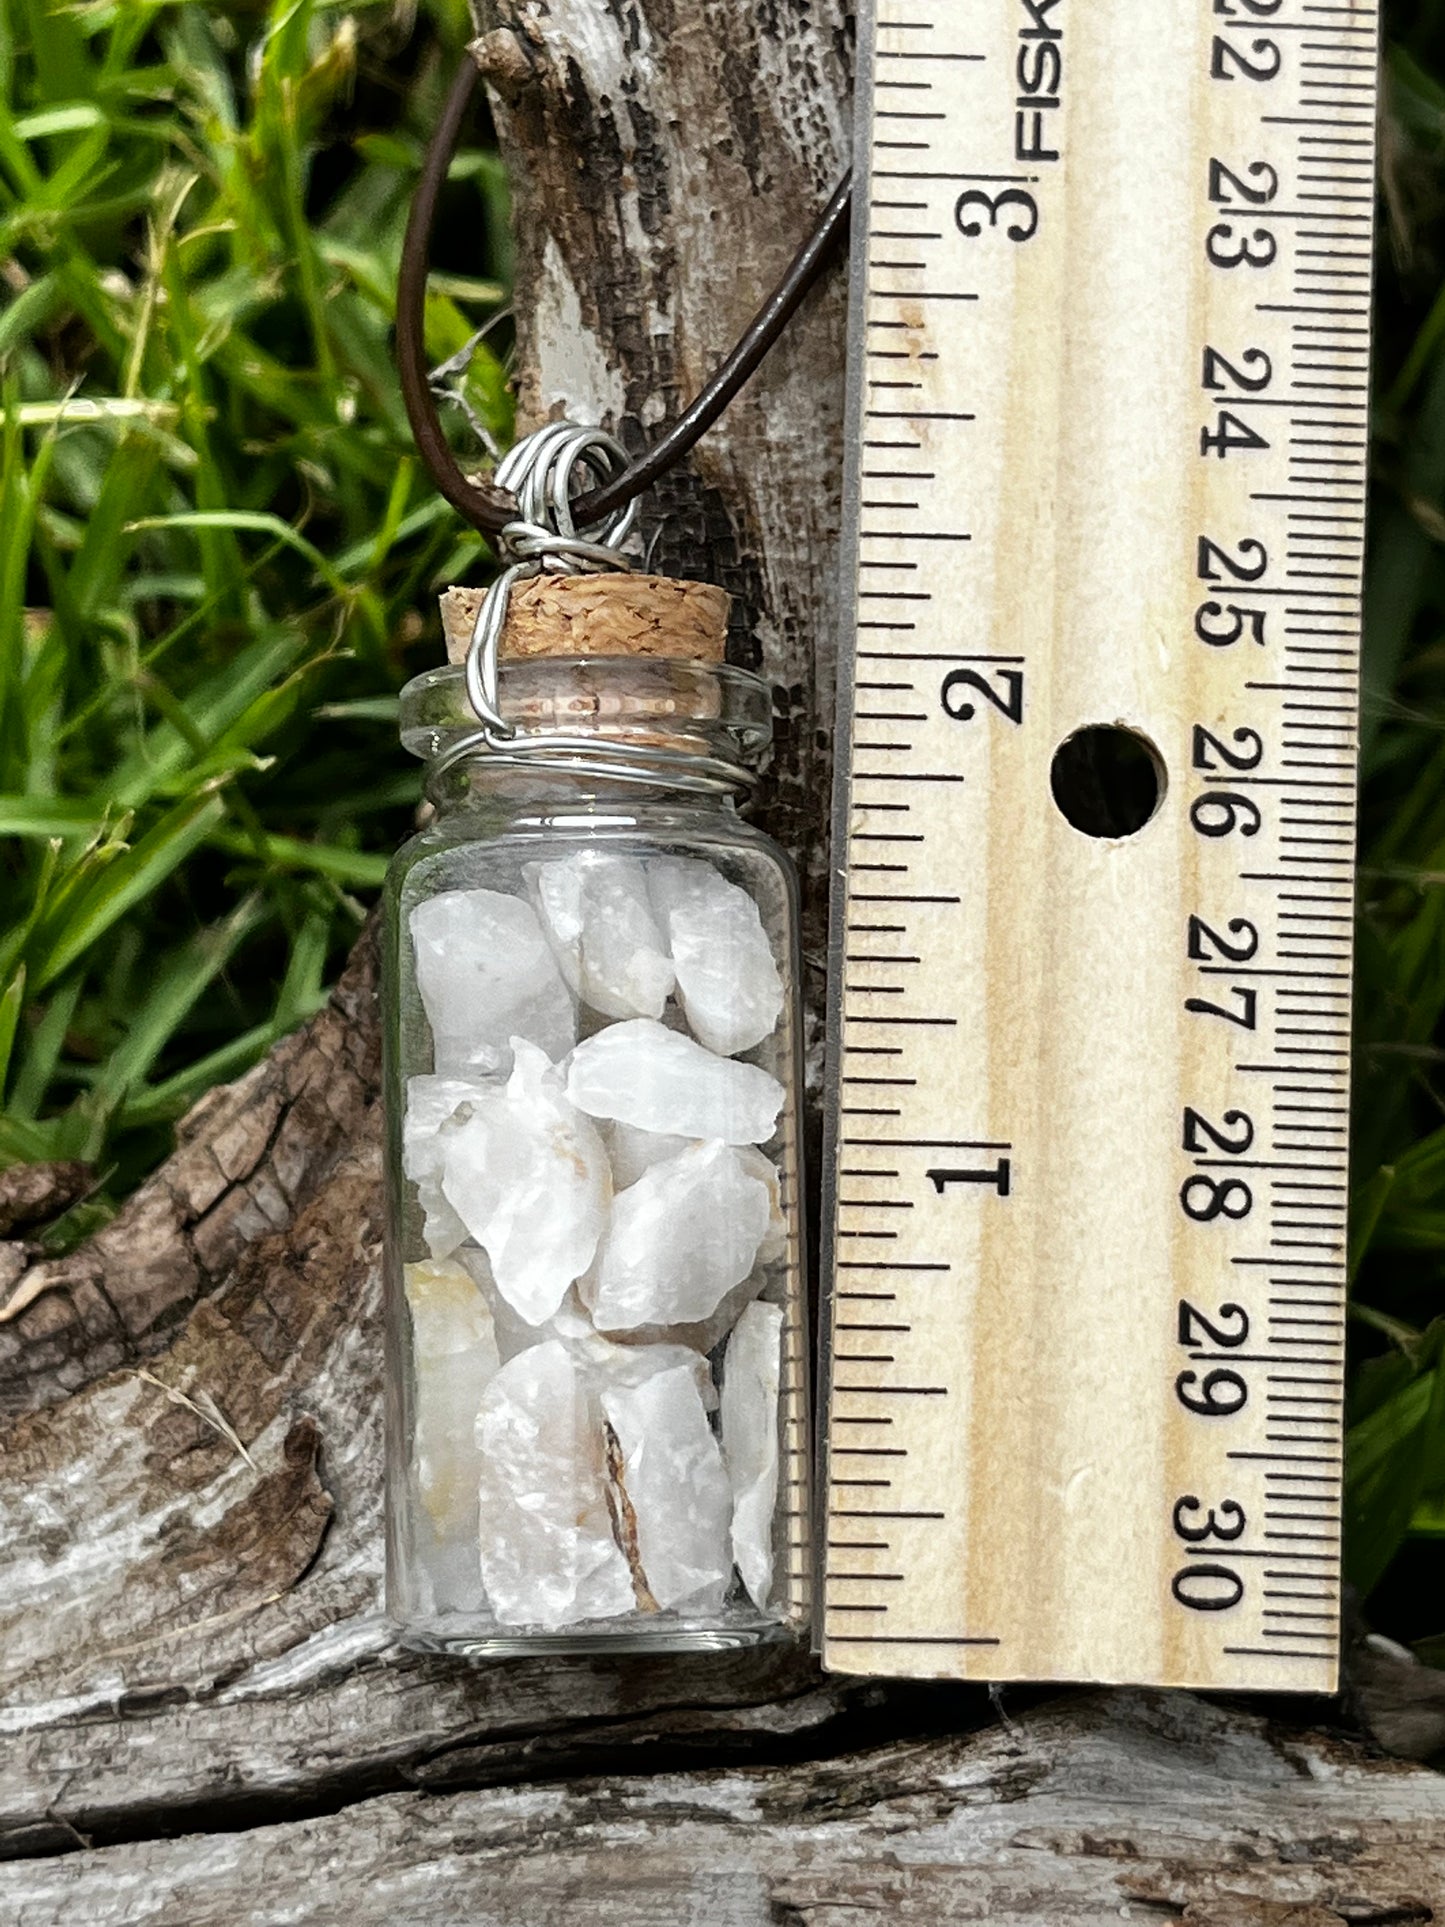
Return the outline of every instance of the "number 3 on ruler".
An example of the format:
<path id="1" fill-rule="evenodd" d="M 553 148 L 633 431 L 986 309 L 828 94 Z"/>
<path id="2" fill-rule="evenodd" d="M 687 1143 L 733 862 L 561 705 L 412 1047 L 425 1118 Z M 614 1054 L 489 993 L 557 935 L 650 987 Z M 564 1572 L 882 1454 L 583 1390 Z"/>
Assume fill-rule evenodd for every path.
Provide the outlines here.
<path id="1" fill-rule="evenodd" d="M 1023 707 L 1023 671 L 1006 669 L 993 673 L 1006 687 L 1002 690 L 993 686 L 979 672 L 969 669 L 958 669 L 950 672 L 942 681 L 941 702 L 946 713 L 955 720 L 968 721 L 976 714 L 975 705 L 962 692 L 969 689 L 977 691 L 997 710 L 1015 724 L 1022 723 Z"/>
<path id="2" fill-rule="evenodd" d="M 1037 203 L 1031 194 L 1021 188 L 1007 188 L 993 196 L 977 188 L 967 190 L 959 196 L 955 206 L 955 223 L 964 238 L 978 238 L 986 227 L 999 229 L 1001 213 L 1005 210 L 1017 210 L 1002 228 L 1011 242 L 1021 243 L 1031 239 L 1038 229 L 1039 219 Z M 987 214 L 987 222 L 979 217 Z"/>

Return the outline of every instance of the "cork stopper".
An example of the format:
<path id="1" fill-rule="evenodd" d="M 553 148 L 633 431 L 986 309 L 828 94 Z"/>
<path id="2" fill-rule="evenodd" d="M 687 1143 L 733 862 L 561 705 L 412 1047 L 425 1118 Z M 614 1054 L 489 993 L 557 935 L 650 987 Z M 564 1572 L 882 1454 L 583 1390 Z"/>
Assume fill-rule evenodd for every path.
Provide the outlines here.
<path id="1" fill-rule="evenodd" d="M 622 657 L 714 663 L 723 662 L 730 596 L 713 584 L 645 574 L 609 572 L 573 575 L 545 573 L 518 582 L 512 589 L 500 651 L 503 659 L 551 657 Z M 439 598 L 449 663 L 464 662 L 477 614 L 487 590 L 453 586 Z"/>

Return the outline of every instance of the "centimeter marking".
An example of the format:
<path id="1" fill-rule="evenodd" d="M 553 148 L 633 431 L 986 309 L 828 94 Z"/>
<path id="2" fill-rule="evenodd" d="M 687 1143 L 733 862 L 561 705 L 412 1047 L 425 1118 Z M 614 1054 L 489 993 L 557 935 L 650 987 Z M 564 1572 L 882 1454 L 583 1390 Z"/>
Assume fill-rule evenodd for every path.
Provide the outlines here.
<path id="1" fill-rule="evenodd" d="M 879 0 L 864 24 L 855 202 L 849 502 L 856 645 L 841 704 L 830 1105 L 823 1660 L 846 1672 L 1331 1690 L 1336 1674 L 1356 715 L 1372 243 L 1376 30 L 1373 7 L 1311 0 L 994 0 L 963 11 L 938 0 Z M 1067 823 L 1051 792 L 1054 751 L 1081 727 L 1124 724 L 1151 744 L 1162 798 L 1136 836 L 1094 839 Z"/>

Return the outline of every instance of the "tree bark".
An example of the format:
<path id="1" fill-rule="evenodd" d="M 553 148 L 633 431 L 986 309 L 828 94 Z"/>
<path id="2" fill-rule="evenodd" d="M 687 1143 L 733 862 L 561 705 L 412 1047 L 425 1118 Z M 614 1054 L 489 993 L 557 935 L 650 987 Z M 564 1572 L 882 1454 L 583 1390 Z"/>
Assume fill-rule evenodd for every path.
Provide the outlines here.
<path id="1" fill-rule="evenodd" d="M 520 423 L 527 428 L 558 414 L 605 422 L 628 447 L 640 447 L 704 385 L 802 242 L 850 159 L 851 17 L 839 0 L 790 0 L 758 6 L 723 0 L 475 0 L 481 60 L 514 186 Z M 827 808 L 837 632 L 846 276 L 835 268 L 715 430 L 641 505 L 657 571 L 715 581 L 734 594 L 732 659 L 765 672 L 776 690 L 775 755 L 757 819 L 796 855 L 804 881 L 804 942 L 820 1009 L 826 922 Z"/>
<path id="2" fill-rule="evenodd" d="M 981 1690 L 874 1686 L 825 1676 L 789 1647 L 664 1661 L 575 1659 L 470 1666 L 399 1652 L 381 1615 L 380 1119 L 373 942 L 364 938 L 329 1009 L 238 1084 L 212 1094 L 186 1122 L 176 1154 L 101 1235 L 67 1259 L 24 1269 L 0 1313 L 0 1526 L 5 1530 L 0 1785 L 0 1904 L 19 1923 L 312 1921 L 717 1922 L 821 1927 L 962 1918 L 1048 1923 L 1156 1916 L 1203 1923 L 1425 1922 L 1443 1907 L 1441 1782 L 1351 1744 L 1171 1695 L 1046 1700 L 1007 1720 Z M 845 159 L 848 35 L 838 0 L 550 0 L 496 0 L 480 46 L 517 192 L 522 422 L 565 408 L 640 440 L 697 387 L 789 256 Z M 778 755 L 763 815 L 803 866 L 818 1016 L 826 871 L 827 753 L 835 646 L 843 340 L 842 276 L 836 273 L 686 473 L 669 479 L 655 567 L 720 581 L 738 596 L 735 651 L 778 685 Z M 1417 1753 L 1440 1741 L 1437 1724 L 1406 1721 Z"/>

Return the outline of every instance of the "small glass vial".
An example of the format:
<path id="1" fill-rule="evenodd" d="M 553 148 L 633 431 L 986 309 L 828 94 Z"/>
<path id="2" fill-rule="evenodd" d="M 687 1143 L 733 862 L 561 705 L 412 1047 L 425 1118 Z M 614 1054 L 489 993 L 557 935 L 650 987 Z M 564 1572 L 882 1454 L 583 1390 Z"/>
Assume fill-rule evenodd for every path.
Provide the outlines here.
<path id="1" fill-rule="evenodd" d="M 735 802 L 770 737 L 768 690 L 757 678 L 716 661 L 547 653 L 609 636 L 557 616 L 599 601 L 598 578 L 544 578 L 518 592 L 503 651 L 521 619 L 530 654 L 502 658 L 497 706 L 515 736 L 484 738 L 456 665 L 420 676 L 402 692 L 402 741 L 426 760 L 433 820 L 397 854 L 387 888 L 388 1316 L 387 1609 L 409 1643 L 467 1653 L 713 1649 L 805 1633 L 809 1615 L 807 1328 L 800 1204 L 796 887 L 787 856 L 740 817 Z M 469 631 L 466 591 L 443 598 L 449 630 Z M 649 578 L 625 578 L 634 602 Z"/>

